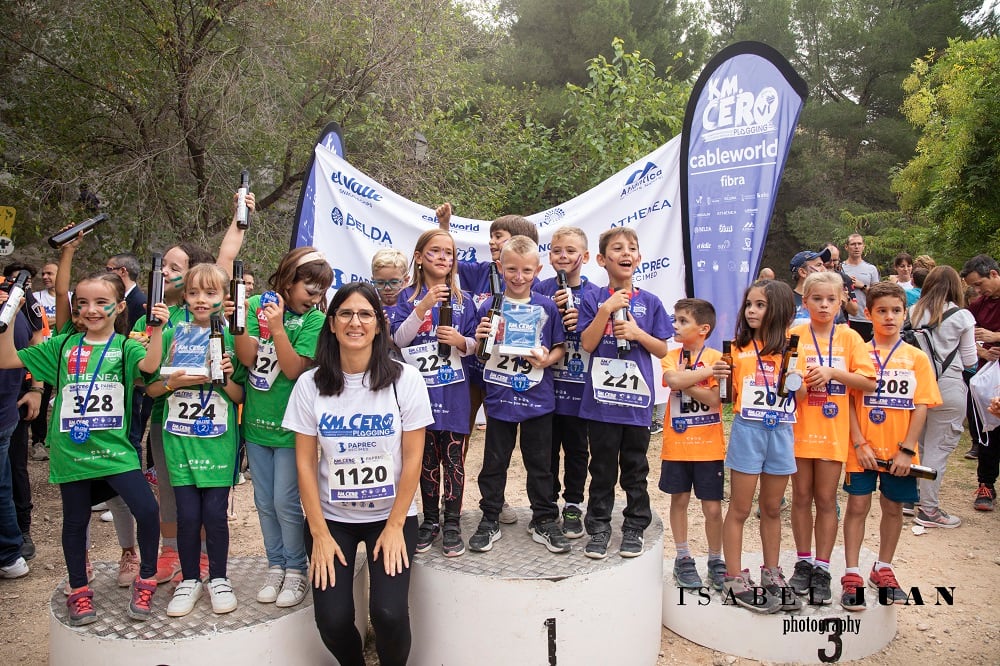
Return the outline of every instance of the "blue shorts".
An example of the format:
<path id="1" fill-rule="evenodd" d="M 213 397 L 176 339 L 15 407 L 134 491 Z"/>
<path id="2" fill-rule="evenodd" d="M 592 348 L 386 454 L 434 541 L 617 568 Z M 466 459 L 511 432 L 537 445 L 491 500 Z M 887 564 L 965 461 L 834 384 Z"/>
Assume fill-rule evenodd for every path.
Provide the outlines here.
<path id="1" fill-rule="evenodd" d="M 876 488 L 876 479 L 883 495 L 891 501 L 898 503 L 915 503 L 919 501 L 919 497 L 917 479 L 909 476 L 903 477 L 895 476 L 886 471 L 867 470 L 860 472 L 846 473 L 843 488 L 848 494 L 861 496 L 872 494 Z"/>
<path id="2" fill-rule="evenodd" d="M 725 463 L 726 467 L 745 474 L 791 475 L 797 471 L 794 452 L 794 441 L 792 424 L 780 424 L 774 429 L 767 428 L 762 421 L 749 420 L 737 415 L 733 420 Z"/>
<path id="3" fill-rule="evenodd" d="M 712 461 L 669 461 L 663 460 L 661 464 L 661 474 L 658 486 L 661 491 L 668 494 L 680 494 L 690 492 L 693 486 L 697 498 L 703 501 L 722 501 L 724 491 L 724 468 L 722 460 Z"/>

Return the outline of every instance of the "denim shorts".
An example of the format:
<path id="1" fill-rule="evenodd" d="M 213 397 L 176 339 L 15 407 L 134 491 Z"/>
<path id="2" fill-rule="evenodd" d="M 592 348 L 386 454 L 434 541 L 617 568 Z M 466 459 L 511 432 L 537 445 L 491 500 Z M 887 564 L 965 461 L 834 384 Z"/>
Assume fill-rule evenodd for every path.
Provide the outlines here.
<path id="1" fill-rule="evenodd" d="M 791 424 L 779 424 L 775 429 L 770 429 L 761 421 L 750 420 L 737 415 L 733 420 L 725 463 L 726 467 L 745 474 L 791 475 L 798 471 L 795 460 L 793 428 Z"/>
<path id="2" fill-rule="evenodd" d="M 882 494 L 891 501 L 898 503 L 915 503 L 919 501 L 919 497 L 917 479 L 909 476 L 901 477 L 895 476 L 885 471 L 867 470 L 860 472 L 851 472 L 846 474 L 843 488 L 848 494 L 861 496 L 872 494 L 876 488 L 876 479 Z"/>

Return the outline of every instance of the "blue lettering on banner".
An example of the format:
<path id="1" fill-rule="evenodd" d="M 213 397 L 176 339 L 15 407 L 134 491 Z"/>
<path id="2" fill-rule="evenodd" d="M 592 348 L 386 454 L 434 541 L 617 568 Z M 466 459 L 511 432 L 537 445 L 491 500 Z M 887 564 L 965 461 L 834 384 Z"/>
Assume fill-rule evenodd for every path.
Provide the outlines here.
<path id="1" fill-rule="evenodd" d="M 671 261 L 669 256 L 664 256 L 659 258 L 641 263 L 633 277 L 633 282 L 639 282 L 654 278 L 658 275 L 658 270 L 666 269 L 671 266 Z"/>
<path id="2" fill-rule="evenodd" d="M 334 207 L 331 212 L 331 219 L 334 225 L 341 226 L 354 230 L 362 235 L 379 244 L 391 246 L 392 240 L 388 230 L 383 230 L 376 226 L 369 226 L 348 211 L 345 216 L 338 207 Z"/>
<path id="3" fill-rule="evenodd" d="M 381 437 L 394 435 L 394 416 L 391 412 L 383 415 L 356 413 L 347 419 L 342 415 L 329 414 L 324 412 L 320 417 L 318 423 L 318 432 L 325 437 Z"/>
<path id="4" fill-rule="evenodd" d="M 745 162 L 751 163 L 746 166 L 752 166 L 756 163 L 766 159 L 772 160 L 778 157 L 778 140 L 774 139 L 770 141 L 764 140 L 756 145 L 723 150 L 719 148 L 709 149 L 703 153 L 690 156 L 689 164 L 692 170 L 727 165 L 733 165 Z"/>
<path id="5" fill-rule="evenodd" d="M 339 171 L 335 171 L 331 177 L 332 182 L 342 188 L 342 191 L 370 207 L 372 206 L 372 202 L 377 202 L 382 200 L 382 195 L 374 188 L 361 182 L 357 179 L 353 177 L 344 175 Z"/>
<path id="6" fill-rule="evenodd" d="M 456 248 L 457 260 L 461 262 L 478 263 L 477 256 L 476 247 L 469 247 L 467 248 Z"/>
<path id="7" fill-rule="evenodd" d="M 650 161 L 642 168 L 632 173 L 627 180 L 620 195 L 620 199 L 624 198 L 629 195 L 644 188 L 657 180 L 663 176 L 662 168 Z"/>
<path id="8" fill-rule="evenodd" d="M 469 223 L 449 222 L 449 231 L 456 231 L 479 232 L 481 226 L 477 223 Z"/>
<path id="9" fill-rule="evenodd" d="M 672 206 L 668 199 L 654 201 L 651 205 L 633 211 L 623 218 L 611 223 L 610 228 L 623 227 L 634 222 L 637 222 L 654 213 L 670 209 Z"/>

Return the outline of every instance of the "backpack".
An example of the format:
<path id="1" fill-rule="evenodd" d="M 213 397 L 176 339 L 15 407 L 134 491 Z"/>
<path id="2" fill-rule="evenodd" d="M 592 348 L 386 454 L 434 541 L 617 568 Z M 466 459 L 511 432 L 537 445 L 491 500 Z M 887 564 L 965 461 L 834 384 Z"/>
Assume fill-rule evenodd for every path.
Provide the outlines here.
<path id="1" fill-rule="evenodd" d="M 908 318 L 899 334 L 903 341 L 924 351 L 930 359 L 934 368 L 936 380 L 949 367 L 959 352 L 960 343 L 950 352 L 942 360 L 934 346 L 932 336 L 937 327 L 952 315 L 961 310 L 958 306 L 947 309 L 943 314 L 939 324 L 914 327 Z"/>

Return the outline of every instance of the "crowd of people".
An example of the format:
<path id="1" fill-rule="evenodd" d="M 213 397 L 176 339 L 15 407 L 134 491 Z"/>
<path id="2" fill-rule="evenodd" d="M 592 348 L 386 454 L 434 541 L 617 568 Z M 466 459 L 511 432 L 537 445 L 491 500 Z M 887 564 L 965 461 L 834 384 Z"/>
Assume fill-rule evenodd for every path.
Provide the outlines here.
<path id="1" fill-rule="evenodd" d="M 245 232 L 235 217 L 216 255 L 183 241 L 162 254 L 163 302 L 146 303 L 138 258 L 126 252 L 110 256 L 103 271 L 79 278 L 70 292 L 73 256 L 83 237 L 67 242 L 0 338 L 0 577 L 23 577 L 34 555 L 27 460 L 46 460 L 63 502 L 62 535 L 70 625 L 90 624 L 97 616 L 88 551 L 91 506 L 106 502 L 122 549 L 117 583 L 131 588 L 128 615 L 139 622 L 149 617 L 158 585 L 171 588 L 167 616 L 190 614 L 206 589 L 214 613 L 230 613 L 238 604 L 227 572 L 230 488 L 242 480 L 245 450 L 268 564 L 256 602 L 295 607 L 311 589 L 319 636 L 342 664 L 364 664 L 350 583 L 360 543 L 365 542 L 371 575 L 371 617 L 381 664 L 405 664 L 409 651 L 408 591 L 411 559 L 439 545 L 446 558 L 491 551 L 518 515 L 505 500 L 508 469 L 518 441 L 527 475 L 531 539 L 552 553 L 570 554 L 571 540 L 587 537 L 582 555 L 601 560 L 611 553 L 615 485 L 626 495 L 616 553 L 627 558 L 640 556 L 652 517 L 648 487 L 650 436 L 663 432 L 658 488 L 669 496 L 675 582 L 683 588 L 711 587 L 753 612 L 793 611 L 833 601 L 830 561 L 842 519 L 846 563 L 839 602 L 846 610 L 863 611 L 865 580 L 859 557 L 873 493 L 880 489 L 880 541 L 866 583 L 896 602 L 906 601 L 891 565 L 906 514 L 926 528 L 956 528 L 962 520 L 939 505 L 947 461 L 968 426 L 979 466 L 975 510 L 993 511 L 1000 448 L 996 429 L 985 433 L 966 387 L 982 365 L 1000 358 L 1000 267 L 988 255 L 974 257 L 959 271 L 900 253 L 887 280 L 864 257 L 864 238 L 850 235 L 843 263 L 836 244 L 795 254 L 787 283 L 768 268 L 747 288 L 735 331 L 723 331 L 723 350 L 706 346 L 717 322 L 713 304 L 691 297 L 672 304 L 672 318 L 657 295 L 632 284 L 641 260 L 639 238 L 631 228 L 610 228 L 597 241 L 595 260 L 608 276 L 599 286 L 581 274 L 591 249 L 584 231 L 565 225 L 554 232 L 548 257 L 554 275 L 543 278 L 536 225 L 518 215 L 503 216 L 490 225 L 490 261 L 460 263 L 449 227 L 451 206 L 436 210 L 439 226 L 422 233 L 411 254 L 385 248 L 373 256 L 371 281 L 342 285 L 325 304 L 334 274 L 324 255 L 309 246 L 287 252 L 258 295 L 246 269 L 247 301 L 235 303 L 230 285 Z M 467 536 L 461 529 L 468 443 L 481 406 L 487 415 L 477 528 Z M 756 496 L 763 555 L 758 586 L 742 563 L 744 530 Z M 701 502 L 708 548 L 704 580 L 687 541 L 691 490 Z M 792 536 L 798 558 L 788 580 L 779 563 L 789 480 Z M 657 381 L 671 391 L 660 418 L 653 414 Z M 910 471 L 918 463 L 936 469 L 936 478 L 916 480 Z M 34 268 L 12 262 L 3 271 L 7 281 Z M 730 402 L 734 421 L 727 440 L 722 423 Z M 730 502 L 723 512 L 725 469 L 729 468 Z M 1000 416 L 1000 396 L 989 407 Z"/>

